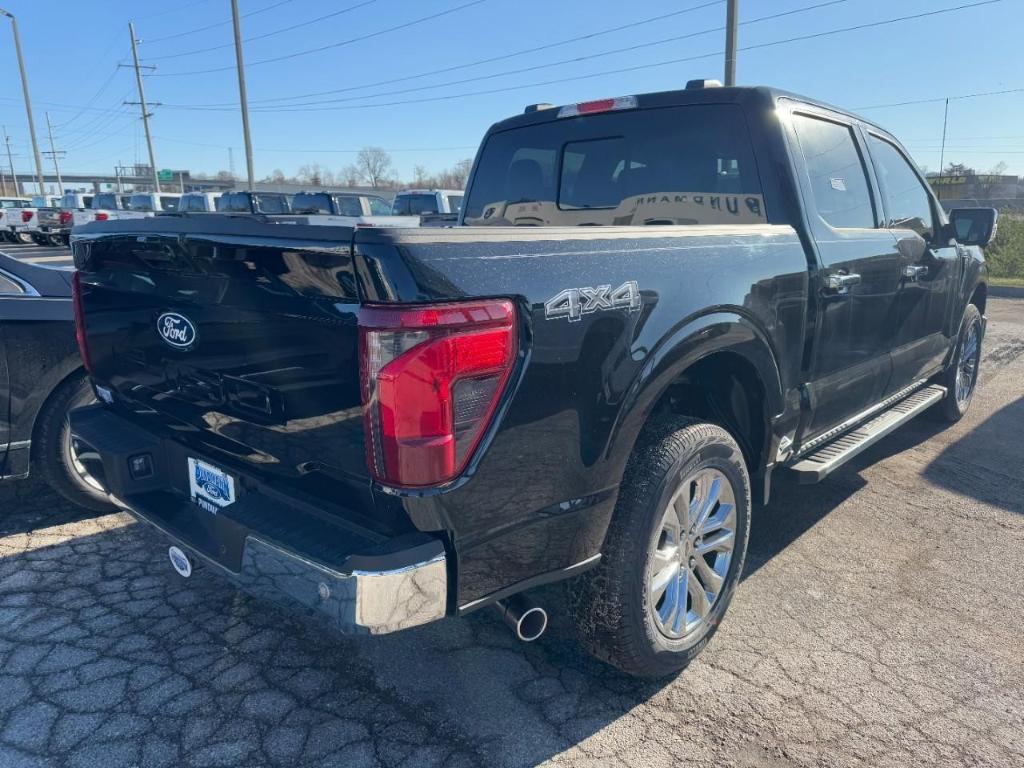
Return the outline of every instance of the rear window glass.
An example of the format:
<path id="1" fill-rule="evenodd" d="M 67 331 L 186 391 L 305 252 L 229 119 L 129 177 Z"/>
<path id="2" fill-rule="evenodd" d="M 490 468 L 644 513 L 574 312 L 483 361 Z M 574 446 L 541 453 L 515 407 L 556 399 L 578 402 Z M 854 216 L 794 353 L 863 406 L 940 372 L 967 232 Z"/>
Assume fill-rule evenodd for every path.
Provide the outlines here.
<path id="1" fill-rule="evenodd" d="M 130 196 L 128 209 L 136 211 L 153 211 L 153 199 L 151 195 L 147 194 L 138 194 Z"/>
<path id="2" fill-rule="evenodd" d="M 397 215 L 417 215 L 427 213 L 438 213 L 437 200 L 435 194 L 409 194 L 405 195 L 398 195 L 393 204 L 393 213 Z"/>
<path id="3" fill-rule="evenodd" d="M 179 197 L 161 196 L 160 199 L 161 210 L 167 212 L 173 212 L 178 210 L 179 202 Z"/>
<path id="4" fill-rule="evenodd" d="M 759 177 L 742 111 L 737 105 L 697 105 L 608 113 L 544 123 L 492 134 L 483 148 L 465 206 L 464 223 L 470 225 L 513 225 L 536 226 L 695 224 L 761 224 L 767 222 Z"/>
<path id="5" fill-rule="evenodd" d="M 293 199 L 292 208 L 294 213 L 309 214 L 327 214 L 331 213 L 331 208 L 329 195 L 325 193 L 297 193 Z"/>
<path id="6" fill-rule="evenodd" d="M 392 215 L 391 205 L 387 201 L 382 198 L 371 196 L 367 198 L 369 205 L 371 215 L 378 216 Z"/>
<path id="7" fill-rule="evenodd" d="M 256 208 L 258 212 L 269 214 L 282 214 L 291 212 L 291 205 L 288 197 L 284 195 L 269 195 L 261 194 L 255 196 L 256 204 Z"/>
<path id="8" fill-rule="evenodd" d="M 218 198 L 215 205 L 217 211 L 241 213 L 246 213 L 250 212 L 250 208 L 248 198 L 244 193 L 225 193 Z"/>
<path id="9" fill-rule="evenodd" d="M 346 216 L 362 216 L 362 205 L 358 196 L 348 195 L 340 195 L 335 197 L 338 214 Z"/>
<path id="10" fill-rule="evenodd" d="M 92 200 L 92 209 L 118 209 L 117 194 L 103 193 L 98 195 Z"/>
<path id="11" fill-rule="evenodd" d="M 448 195 L 447 197 L 450 210 L 451 213 L 456 213 L 460 212 L 463 204 L 464 196 L 462 195 Z"/>

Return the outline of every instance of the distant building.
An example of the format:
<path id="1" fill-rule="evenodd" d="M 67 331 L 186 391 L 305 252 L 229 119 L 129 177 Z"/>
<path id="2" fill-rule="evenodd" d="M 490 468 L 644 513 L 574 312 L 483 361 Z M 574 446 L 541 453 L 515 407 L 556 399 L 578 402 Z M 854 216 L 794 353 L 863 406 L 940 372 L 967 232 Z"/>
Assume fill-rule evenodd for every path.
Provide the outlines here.
<path id="1" fill-rule="evenodd" d="M 972 172 L 961 174 L 948 174 L 928 173 L 927 180 L 940 201 L 975 201 L 979 204 L 984 202 L 1000 207 L 1000 203 L 1015 207 L 1024 206 L 1024 178 L 1011 175 L 980 174 Z"/>

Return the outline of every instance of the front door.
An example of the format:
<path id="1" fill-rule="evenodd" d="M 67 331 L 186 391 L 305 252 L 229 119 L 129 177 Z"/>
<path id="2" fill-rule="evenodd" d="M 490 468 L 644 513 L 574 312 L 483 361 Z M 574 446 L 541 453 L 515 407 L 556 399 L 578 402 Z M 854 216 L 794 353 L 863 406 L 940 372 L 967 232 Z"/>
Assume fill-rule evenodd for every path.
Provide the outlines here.
<path id="1" fill-rule="evenodd" d="M 885 136 L 871 132 L 868 136 L 868 144 L 881 194 L 886 225 L 894 234 L 900 254 L 902 283 L 898 299 L 897 323 L 892 330 L 893 375 L 887 391 L 894 392 L 935 373 L 942 365 L 956 331 L 951 315 L 954 297 L 961 272 L 961 262 L 956 242 L 942 239 L 942 219 L 927 185 L 899 147 Z"/>
<path id="2" fill-rule="evenodd" d="M 797 165 L 808 225 L 816 248 L 819 264 L 816 291 L 817 313 L 807 386 L 810 412 L 800 441 L 813 438 L 877 403 L 888 386 L 891 372 L 890 343 L 896 319 L 902 260 L 892 233 L 883 226 L 875 203 L 859 132 L 845 117 L 818 110 L 797 108 L 791 120 Z"/>

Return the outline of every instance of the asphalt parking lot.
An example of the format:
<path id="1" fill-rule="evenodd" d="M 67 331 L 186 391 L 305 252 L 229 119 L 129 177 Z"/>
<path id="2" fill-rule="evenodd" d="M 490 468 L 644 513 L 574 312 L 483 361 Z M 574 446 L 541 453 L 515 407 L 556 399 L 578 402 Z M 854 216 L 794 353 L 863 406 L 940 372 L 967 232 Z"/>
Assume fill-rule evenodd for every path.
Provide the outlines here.
<path id="1" fill-rule="evenodd" d="M 2 242 L 0 246 L 0 251 L 12 257 L 25 262 L 53 268 L 69 268 L 73 266 L 73 257 L 69 248 L 61 246 L 40 246 L 33 243 L 26 244 Z"/>
<path id="2" fill-rule="evenodd" d="M 1024 300 L 991 299 L 981 383 L 968 418 L 950 429 L 922 417 L 815 487 L 778 482 L 771 506 L 756 511 L 747 572 L 722 629 L 700 659 L 676 679 L 653 683 L 627 679 L 576 650 L 555 587 L 537 595 L 553 613 L 553 627 L 537 644 L 521 645 L 490 611 L 376 639 L 352 640 L 325 633 L 316 625 L 238 593 L 206 569 L 183 581 L 167 564 L 166 545 L 123 513 L 96 517 L 69 506 L 35 481 L 0 486 L 0 766 L 19 766 L 516 766 L 546 763 L 568 766 L 1024 766 Z"/>

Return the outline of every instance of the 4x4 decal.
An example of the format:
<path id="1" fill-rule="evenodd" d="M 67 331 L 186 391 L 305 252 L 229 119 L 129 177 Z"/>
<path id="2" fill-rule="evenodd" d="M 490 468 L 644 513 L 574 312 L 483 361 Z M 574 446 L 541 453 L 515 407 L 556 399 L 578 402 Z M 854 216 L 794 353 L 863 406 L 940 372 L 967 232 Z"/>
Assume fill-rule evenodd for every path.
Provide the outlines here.
<path id="1" fill-rule="evenodd" d="M 625 309 L 630 312 L 640 311 L 642 301 L 637 281 L 627 281 L 612 291 L 611 285 L 567 289 L 560 292 L 546 302 L 544 306 L 546 319 L 568 318 L 570 322 L 580 321 L 584 315 L 602 310 Z"/>

